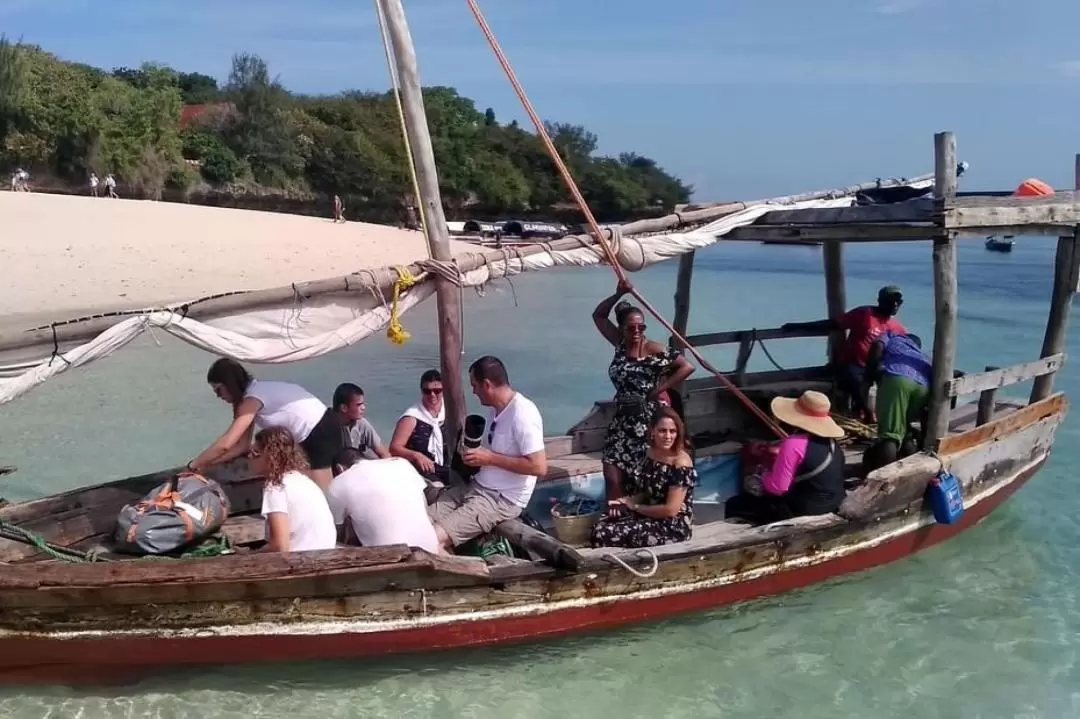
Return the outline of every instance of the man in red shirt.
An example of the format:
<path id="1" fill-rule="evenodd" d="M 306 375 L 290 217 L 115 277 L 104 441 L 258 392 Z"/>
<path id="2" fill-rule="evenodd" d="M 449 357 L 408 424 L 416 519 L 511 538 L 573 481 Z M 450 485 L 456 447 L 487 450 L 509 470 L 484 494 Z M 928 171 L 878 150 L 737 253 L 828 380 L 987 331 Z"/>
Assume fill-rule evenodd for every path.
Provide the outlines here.
<path id="1" fill-rule="evenodd" d="M 907 330 L 895 317 L 903 303 L 902 291 L 899 287 L 891 285 L 882 288 L 879 292 L 876 306 L 867 305 L 854 308 L 835 320 L 829 319 L 805 323 L 789 323 L 782 326 L 782 330 L 842 330 L 847 332 L 846 339 L 834 366 L 837 382 L 841 390 L 851 398 L 857 416 L 864 421 L 875 423 L 876 417 L 869 401 L 869 391 L 871 384 L 866 377 L 866 363 L 872 345 L 885 331 L 906 336 Z"/>

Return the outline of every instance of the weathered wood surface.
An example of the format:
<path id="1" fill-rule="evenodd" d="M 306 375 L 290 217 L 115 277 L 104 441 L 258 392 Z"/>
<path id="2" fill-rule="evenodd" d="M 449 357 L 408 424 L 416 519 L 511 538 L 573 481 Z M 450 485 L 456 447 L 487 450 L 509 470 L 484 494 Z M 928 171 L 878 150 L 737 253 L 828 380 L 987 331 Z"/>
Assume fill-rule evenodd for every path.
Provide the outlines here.
<path id="1" fill-rule="evenodd" d="M 674 316 L 672 325 L 678 334 L 685 338 L 687 337 L 687 329 L 691 304 L 691 296 L 692 280 L 695 257 L 695 253 L 692 251 L 680 256 L 674 299 Z M 673 335 L 669 340 L 669 345 L 676 348 L 679 344 Z"/>
<path id="2" fill-rule="evenodd" d="M 846 313 L 846 288 L 844 268 L 844 256 L 843 241 L 830 241 L 823 244 L 823 266 L 825 278 L 826 293 L 826 307 L 827 317 L 834 320 L 838 320 Z M 828 355 L 830 362 L 835 362 L 841 351 L 845 340 L 845 331 L 839 330 L 829 334 L 828 347 Z"/>
<path id="3" fill-rule="evenodd" d="M 953 397 L 982 392 L 986 390 L 995 389 L 1020 383 L 1058 370 L 1066 362 L 1066 355 L 1062 352 L 1042 359 L 975 374 L 968 374 L 947 382 L 947 396 Z"/>
<path id="4" fill-rule="evenodd" d="M 0 507 L 0 517 L 23 528 L 41 535 L 51 543 L 67 547 L 87 544 L 112 534 L 116 517 L 123 506 L 140 500 L 148 493 L 174 475 L 179 469 L 171 469 L 75 490 L 35 500 Z M 248 475 L 247 461 L 242 460 L 225 467 L 216 468 L 206 474 L 221 484 L 229 499 L 231 513 L 242 513 L 257 510 L 261 504 L 262 480 Z M 12 541 L 0 539 L 0 561 L 11 562 L 45 558 L 35 547 Z"/>
<path id="5" fill-rule="evenodd" d="M 993 420 L 996 406 L 996 388 L 982 390 L 978 400 L 976 420 L 976 426 L 981 426 Z M 985 371 L 989 372 L 1001 369 L 995 366 L 986 366 Z"/>
<path id="6" fill-rule="evenodd" d="M 266 532 L 266 520 L 260 515 L 242 515 L 229 517 L 223 526 L 221 531 L 228 539 L 233 546 L 249 544 L 265 540 Z"/>
<path id="7" fill-rule="evenodd" d="M 1067 236 L 1059 237 L 1055 257 L 1055 268 L 1051 301 L 1041 351 L 1041 357 L 1048 357 L 1063 352 L 1066 346 L 1066 339 L 1072 303 L 1077 287 L 1080 264 L 1080 226 Z M 1032 402 L 1038 401 L 1050 395 L 1053 388 L 1054 374 L 1048 374 L 1035 379 L 1030 396 Z M 1080 176 L 1076 179 L 1080 188 Z M 1080 164 L 1080 155 L 1076 161 Z M 1080 165 L 1077 170 L 1080 175 Z"/>
<path id="8" fill-rule="evenodd" d="M 497 526 L 495 531 L 518 546 L 535 555 L 557 568 L 575 571 L 582 565 L 583 559 L 580 553 L 573 547 L 559 540 L 555 537 L 535 529 L 516 519 L 502 522 Z"/>
<path id="9" fill-rule="evenodd" d="M 786 330 L 779 328 L 765 328 L 763 329 L 752 329 L 691 335 L 686 338 L 691 344 L 698 347 L 723 344 L 740 343 L 752 339 L 763 340 L 817 337 L 828 337 L 828 331 L 807 329 L 798 329 Z M 715 378 L 708 378 L 714 382 Z"/>
<path id="10" fill-rule="evenodd" d="M 1068 407 L 1068 401 L 1064 393 L 1059 393 L 1038 402 L 996 418 L 992 421 L 964 432 L 947 436 L 939 444 L 938 453 L 943 456 L 963 452 L 972 448 L 1006 436 L 1045 418 L 1064 414 Z"/>
<path id="11" fill-rule="evenodd" d="M 81 606 L 163 604 L 182 602 L 259 601 L 278 598 L 337 597 L 389 591 L 442 588 L 485 584 L 490 581 L 488 566 L 481 559 L 437 556 L 403 546 L 352 548 L 296 553 L 253 553 L 207 559 L 181 560 L 151 559 L 83 565 L 64 565 L 48 563 L 18 565 L 7 568 L 0 583 L 0 608 L 36 606 Z"/>
<path id="12" fill-rule="evenodd" d="M 1017 418 L 1006 432 L 996 435 L 973 435 L 981 439 L 967 448 L 979 445 L 977 450 L 963 453 L 941 452 L 942 460 L 922 452 L 872 472 L 863 484 L 849 493 L 839 511 L 840 516 L 853 521 L 867 521 L 908 508 L 909 512 L 921 508 L 928 483 L 945 467 L 961 480 L 966 497 L 988 482 L 1002 478 L 1047 455 L 1052 447 L 1056 430 L 1062 419 L 1060 414 L 1039 415 L 1031 414 Z M 997 422 L 1016 417 L 1018 412 L 1006 416 Z M 977 433 L 982 427 L 970 431 Z"/>
<path id="13" fill-rule="evenodd" d="M 933 268 L 935 312 L 932 377 L 928 416 L 924 430 L 927 449 L 935 449 L 938 442 L 947 432 L 951 406 L 946 384 L 954 377 L 957 337 L 956 333 L 958 290 L 956 243 L 944 232 L 933 241 Z M 955 137 L 950 133 L 936 133 L 935 138 L 935 181 L 934 196 L 936 201 L 945 201 L 956 193 L 957 182 Z"/>
<path id="14" fill-rule="evenodd" d="M 1072 228 L 1080 223 L 1080 195 L 1076 192 L 1059 192 L 1053 195 L 1037 197 L 955 197 L 944 202 L 942 208 L 944 227 L 951 229 L 978 230 L 987 234 L 1021 234 L 1029 226 L 1040 226 L 1059 229 L 1053 234 L 1059 234 L 1062 227 Z M 1019 230 L 1019 232 L 1007 232 L 1003 230 Z"/>

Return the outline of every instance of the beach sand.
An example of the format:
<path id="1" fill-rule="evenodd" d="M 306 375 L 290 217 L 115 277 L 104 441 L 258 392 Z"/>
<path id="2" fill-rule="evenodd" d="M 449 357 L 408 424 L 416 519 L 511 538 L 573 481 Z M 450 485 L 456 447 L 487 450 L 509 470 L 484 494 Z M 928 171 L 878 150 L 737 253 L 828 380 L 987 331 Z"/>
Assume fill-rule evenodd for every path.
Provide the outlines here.
<path id="1" fill-rule="evenodd" d="M 161 202 L 23 193 L 0 192 L 0 305 L 5 316 L 35 317 L 56 321 L 96 311 L 158 306 L 223 292 L 265 289 L 299 282 L 343 276 L 360 269 L 408 264 L 428 256 L 423 233 L 361 222 L 333 223 L 332 219 Z M 476 249 L 467 243 L 452 242 L 454 255 Z"/>

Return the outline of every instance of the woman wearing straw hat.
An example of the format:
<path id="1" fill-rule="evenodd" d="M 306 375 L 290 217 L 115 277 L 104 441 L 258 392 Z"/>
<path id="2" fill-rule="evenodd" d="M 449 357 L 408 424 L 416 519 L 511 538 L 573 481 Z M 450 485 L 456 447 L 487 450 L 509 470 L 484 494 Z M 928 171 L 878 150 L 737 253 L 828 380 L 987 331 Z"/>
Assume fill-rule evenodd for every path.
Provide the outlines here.
<path id="1" fill-rule="evenodd" d="M 838 510 L 844 498 L 844 455 L 835 440 L 843 438 L 844 432 L 831 417 L 831 405 L 828 397 L 820 392 L 806 391 L 798 399 L 779 397 L 772 399 L 771 412 L 777 420 L 797 430 L 781 441 L 771 467 L 760 477 L 760 492 L 741 494 L 726 502 L 726 514 L 761 523 L 768 523 L 798 516 L 829 514 Z"/>

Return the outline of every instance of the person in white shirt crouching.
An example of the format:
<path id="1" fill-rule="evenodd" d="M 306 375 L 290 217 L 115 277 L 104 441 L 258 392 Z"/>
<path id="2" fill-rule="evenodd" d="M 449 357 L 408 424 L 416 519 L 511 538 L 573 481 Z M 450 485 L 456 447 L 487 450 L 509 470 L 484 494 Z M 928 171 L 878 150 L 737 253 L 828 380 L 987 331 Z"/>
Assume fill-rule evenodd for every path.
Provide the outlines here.
<path id="1" fill-rule="evenodd" d="M 427 511 L 427 503 L 424 493 L 427 483 L 410 462 L 402 458 L 367 460 L 356 448 L 346 448 L 339 451 L 333 462 L 334 477 L 329 486 L 327 496 L 340 541 L 347 543 L 349 529 L 361 545 L 366 547 L 404 544 L 440 554 L 441 549 Z"/>
<path id="2" fill-rule="evenodd" d="M 517 518 L 528 504 L 538 477 L 547 475 L 547 465 L 542 418 L 536 405 L 510 385 L 505 365 L 496 357 L 484 356 L 474 362 L 469 369 L 470 382 L 474 393 L 482 404 L 493 409 L 480 447 L 463 450 L 462 459 L 467 466 L 479 468 L 475 476 L 468 484 L 451 486 L 441 491 L 428 510 L 441 544 L 449 550 L 488 532 L 503 521 Z"/>

